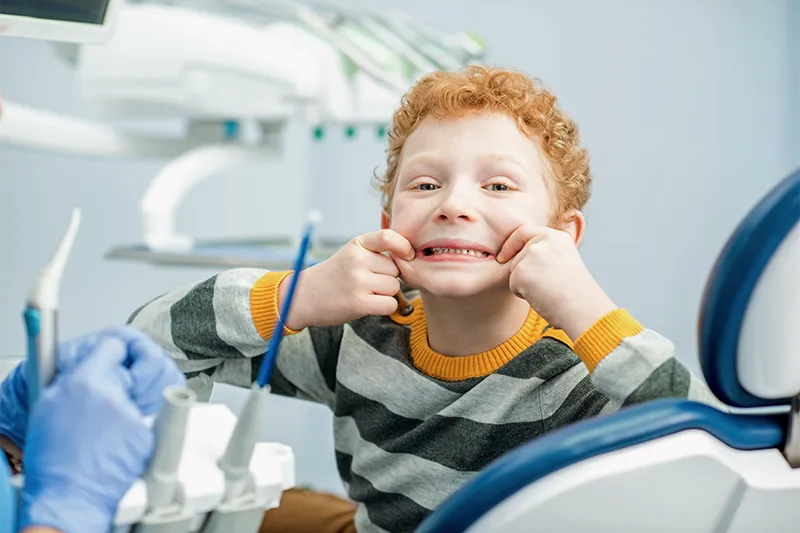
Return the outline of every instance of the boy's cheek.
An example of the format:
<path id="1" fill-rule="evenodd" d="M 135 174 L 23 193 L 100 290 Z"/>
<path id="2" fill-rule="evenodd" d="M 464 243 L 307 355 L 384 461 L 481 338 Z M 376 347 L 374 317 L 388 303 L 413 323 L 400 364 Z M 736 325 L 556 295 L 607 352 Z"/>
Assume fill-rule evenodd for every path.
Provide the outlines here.
<path id="1" fill-rule="evenodd" d="M 515 230 L 523 226 L 530 226 L 541 227 L 548 226 L 548 214 L 529 209 L 527 205 L 523 207 L 519 206 L 511 207 L 500 215 L 492 218 L 491 224 L 496 235 L 499 235 L 498 251 Z"/>
<path id="2" fill-rule="evenodd" d="M 412 225 L 401 220 L 394 219 L 389 223 L 389 228 L 403 237 L 407 240 L 414 246 L 418 244 L 419 232 L 419 228 Z"/>
<path id="3" fill-rule="evenodd" d="M 496 235 L 498 235 L 498 240 L 496 253 L 499 253 L 505 243 L 512 234 L 520 227 L 530 223 L 519 217 L 515 217 L 513 218 L 509 218 L 501 223 L 497 223 L 493 229 Z"/>

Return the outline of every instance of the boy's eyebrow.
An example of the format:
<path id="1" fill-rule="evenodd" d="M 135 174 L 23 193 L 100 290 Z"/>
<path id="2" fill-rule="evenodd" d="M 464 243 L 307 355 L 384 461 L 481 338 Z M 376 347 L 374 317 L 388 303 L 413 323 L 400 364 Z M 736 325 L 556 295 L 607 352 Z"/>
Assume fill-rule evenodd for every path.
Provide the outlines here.
<path id="1" fill-rule="evenodd" d="M 446 172 L 445 165 L 440 158 L 435 152 L 424 152 L 412 155 L 409 159 L 402 162 L 397 176 L 407 179 L 410 173 L 426 172 L 437 173 L 441 174 Z M 524 173 L 530 170 L 525 164 L 511 154 L 503 152 L 490 152 L 492 153 L 479 154 L 476 159 L 479 165 L 510 165 L 519 171 Z"/>
<path id="2" fill-rule="evenodd" d="M 431 168 L 434 170 L 441 170 L 442 166 L 441 161 L 435 153 L 428 152 L 413 155 L 407 160 L 402 162 L 402 171 L 407 172 L 409 168 L 414 169 L 420 167 Z"/>
<path id="3" fill-rule="evenodd" d="M 483 155 L 479 157 L 479 161 L 483 163 L 509 163 L 520 168 L 520 169 L 525 170 L 526 166 L 520 161 L 511 154 L 503 153 L 488 153 Z"/>

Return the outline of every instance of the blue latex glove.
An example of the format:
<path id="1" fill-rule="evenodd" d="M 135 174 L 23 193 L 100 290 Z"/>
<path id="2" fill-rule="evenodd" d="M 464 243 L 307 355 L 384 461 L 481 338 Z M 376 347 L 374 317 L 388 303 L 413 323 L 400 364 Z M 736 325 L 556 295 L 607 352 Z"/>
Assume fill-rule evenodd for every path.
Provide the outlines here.
<path id="1" fill-rule="evenodd" d="M 35 525 L 52 527 L 67 533 L 103 532 L 110 529 L 119 501 L 144 470 L 154 445 L 154 433 L 143 415 L 155 413 L 161 405 L 165 386 L 185 386 L 185 379 L 170 358 L 150 340 L 133 329 L 107 331 L 94 336 L 69 354 L 76 356 L 42 394 L 31 412 L 24 453 L 24 486 L 19 528 Z"/>
<path id="2" fill-rule="evenodd" d="M 10 373 L 0 385 L 0 433 L 8 438 L 21 449 L 24 444 L 24 437 L 27 425 L 28 413 L 28 405 L 26 371 L 26 362 L 24 361 Z"/>
<path id="3" fill-rule="evenodd" d="M 164 350 L 148 337 L 131 326 L 122 326 L 102 330 L 59 345 L 57 357 L 58 373 L 66 373 L 93 352 L 94 348 L 101 337 L 113 335 L 124 341 L 127 345 L 129 354 L 127 364 L 134 357 L 139 363 L 131 370 L 131 375 L 136 385 L 132 392 L 137 395 L 135 400 L 145 414 L 153 414 L 157 412 L 162 402 L 161 390 L 166 386 L 184 378 L 175 365 L 164 363 Z M 25 444 L 25 435 L 28 419 L 27 360 L 23 361 L 14 369 L 0 385 L 0 433 L 8 438 L 22 450 Z"/>

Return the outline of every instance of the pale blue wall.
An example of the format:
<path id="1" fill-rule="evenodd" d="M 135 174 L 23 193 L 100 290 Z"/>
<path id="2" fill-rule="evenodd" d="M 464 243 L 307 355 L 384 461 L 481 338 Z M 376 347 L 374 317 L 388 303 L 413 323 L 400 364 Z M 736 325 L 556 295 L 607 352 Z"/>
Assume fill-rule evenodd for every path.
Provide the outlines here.
<path id="1" fill-rule="evenodd" d="M 641 321 L 675 341 L 680 359 L 697 372 L 695 331 L 700 294 L 712 262 L 739 218 L 777 181 L 800 164 L 800 4 L 797 0 L 545 1 L 383 0 L 376 4 L 402 8 L 416 18 L 447 30 L 472 29 L 483 35 L 490 49 L 490 60 L 545 79 L 577 119 L 592 155 L 595 183 L 584 255 L 594 274 L 619 304 L 628 307 Z M 72 206 L 81 206 L 85 217 L 62 288 L 62 335 L 67 337 L 125 320 L 133 309 L 153 295 L 214 273 L 208 270 L 166 269 L 102 259 L 110 246 L 139 239 L 138 201 L 164 160 L 110 161 L 58 156 L 0 146 L 0 355 L 22 354 L 23 332 L 19 316 L 27 291 L 63 232 Z M 368 133 L 349 143 L 334 133 L 320 145 L 310 145 L 305 131 L 292 131 L 288 140 L 289 152 L 281 162 L 206 182 L 187 200 L 179 218 L 181 228 L 204 237 L 265 233 L 291 215 L 293 180 L 303 171 L 317 183 L 316 197 L 331 201 L 326 221 L 331 232 L 344 235 L 376 228 L 379 214 L 378 199 L 368 189 L 373 168 L 382 164 L 383 146 Z M 46 44 L 0 37 L 0 91 L 10 99 L 66 113 L 85 114 L 71 74 Z M 332 460 L 329 416 L 319 407 L 283 401 L 274 406 L 266 437 L 283 440 L 296 447 L 299 481 L 340 490 Z M 236 404 L 239 399 L 228 390 L 218 390 L 214 397 Z M 357 207 L 344 209 L 342 201 L 355 197 Z"/>

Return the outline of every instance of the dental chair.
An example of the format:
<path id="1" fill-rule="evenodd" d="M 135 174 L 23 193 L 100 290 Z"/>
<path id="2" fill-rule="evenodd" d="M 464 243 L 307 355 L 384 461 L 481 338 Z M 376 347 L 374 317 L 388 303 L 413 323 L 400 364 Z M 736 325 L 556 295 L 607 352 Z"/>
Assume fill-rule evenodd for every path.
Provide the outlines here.
<path id="1" fill-rule="evenodd" d="M 416 533 L 617 532 L 797 533 L 800 529 L 800 351 L 796 338 L 800 325 L 800 168 L 776 186 L 745 217 L 726 244 L 708 279 L 700 311 L 699 347 L 702 370 L 712 393 L 738 413 L 719 410 L 706 404 L 678 399 L 665 399 L 623 409 L 614 414 L 579 422 L 518 448 L 486 468 L 439 507 L 420 526 Z"/>

